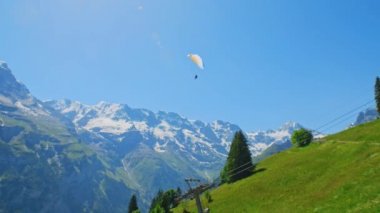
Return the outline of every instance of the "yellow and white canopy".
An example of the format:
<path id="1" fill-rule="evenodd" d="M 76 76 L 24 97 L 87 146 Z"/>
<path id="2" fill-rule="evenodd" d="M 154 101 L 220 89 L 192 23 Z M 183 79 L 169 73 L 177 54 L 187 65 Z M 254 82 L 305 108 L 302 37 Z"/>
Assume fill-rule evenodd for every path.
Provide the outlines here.
<path id="1" fill-rule="evenodd" d="M 193 62 L 194 63 L 201 69 L 203 70 L 204 68 L 203 61 L 202 59 L 199 55 L 190 53 L 188 54 L 189 60 L 190 58 Z"/>

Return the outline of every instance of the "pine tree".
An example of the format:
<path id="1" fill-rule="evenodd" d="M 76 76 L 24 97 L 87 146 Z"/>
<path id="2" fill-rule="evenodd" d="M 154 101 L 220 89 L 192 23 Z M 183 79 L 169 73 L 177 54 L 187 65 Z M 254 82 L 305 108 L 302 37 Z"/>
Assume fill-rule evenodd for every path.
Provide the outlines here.
<path id="1" fill-rule="evenodd" d="M 378 77 L 376 78 L 375 89 L 375 97 L 377 109 L 378 113 L 380 113 L 380 78 Z"/>
<path id="2" fill-rule="evenodd" d="M 155 197 L 152 199 L 149 212 L 152 212 L 154 208 L 158 205 L 161 205 L 162 199 L 164 192 L 160 189 L 157 193 Z"/>
<path id="3" fill-rule="evenodd" d="M 170 209 L 175 207 L 177 204 L 176 200 L 177 196 L 177 191 L 172 189 L 171 189 L 167 191 L 165 191 L 159 190 L 157 194 L 152 200 L 149 212 L 151 213 L 163 210 L 165 212 L 170 212 Z"/>
<path id="4" fill-rule="evenodd" d="M 132 213 L 139 210 L 138 207 L 137 203 L 137 199 L 135 195 L 132 195 L 132 196 L 129 203 L 128 213 Z"/>
<path id="5" fill-rule="evenodd" d="M 234 136 L 227 159 L 226 163 L 221 173 L 221 179 L 222 183 L 231 183 L 251 175 L 254 168 L 252 161 L 251 155 L 248 147 L 247 140 L 242 131 L 237 131 Z"/>

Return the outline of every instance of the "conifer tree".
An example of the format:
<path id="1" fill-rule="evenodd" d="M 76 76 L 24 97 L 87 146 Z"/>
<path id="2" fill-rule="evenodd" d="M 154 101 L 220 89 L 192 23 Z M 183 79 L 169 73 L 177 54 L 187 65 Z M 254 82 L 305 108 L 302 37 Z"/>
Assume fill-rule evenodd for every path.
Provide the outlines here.
<path id="1" fill-rule="evenodd" d="M 221 179 L 222 183 L 231 183 L 235 181 L 246 177 L 252 174 L 254 167 L 249 149 L 248 147 L 247 140 L 242 131 L 239 131 L 235 133 L 230 149 L 225 166 L 221 172 Z"/>
<path id="2" fill-rule="evenodd" d="M 138 207 L 137 203 L 137 199 L 135 195 L 132 195 L 132 196 L 129 203 L 128 213 L 132 213 L 135 212 L 139 210 Z"/>
<path id="3" fill-rule="evenodd" d="M 170 212 L 170 209 L 175 207 L 177 205 L 176 201 L 177 195 L 177 191 L 172 189 L 171 189 L 167 191 L 165 191 L 159 190 L 157 194 L 152 200 L 149 212 L 151 213 L 154 212 L 159 212 L 162 210 L 165 212 Z"/>
<path id="4" fill-rule="evenodd" d="M 164 196 L 164 192 L 160 189 L 157 193 L 155 197 L 152 199 L 149 212 L 152 212 L 154 208 L 158 205 L 161 205 L 163 194 Z"/>
<path id="5" fill-rule="evenodd" d="M 375 89 L 375 97 L 377 109 L 378 113 L 380 113 L 380 78 L 378 77 L 376 78 Z"/>

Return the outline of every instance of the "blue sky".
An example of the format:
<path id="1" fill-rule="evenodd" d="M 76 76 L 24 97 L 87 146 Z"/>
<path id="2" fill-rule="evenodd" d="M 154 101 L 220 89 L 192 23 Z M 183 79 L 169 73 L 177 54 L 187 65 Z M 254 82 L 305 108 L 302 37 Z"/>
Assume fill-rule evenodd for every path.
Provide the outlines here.
<path id="1" fill-rule="evenodd" d="M 314 1 L 257 1 L 253 0 L 239 1 L 164 0 L 156 1 L 130 0 L 6 0 L 0 2 L 0 59 L 7 61 L 17 78 L 26 84 L 35 96 L 43 100 L 68 98 L 90 104 L 104 100 L 110 102 L 125 103 L 133 107 L 176 112 L 188 118 L 209 121 L 220 119 L 238 124 L 245 130 L 276 128 L 286 121 L 291 120 L 299 122 L 307 127 L 314 128 L 373 98 L 373 85 L 375 76 L 380 74 L 380 2 L 375 0 L 347 1 L 332 1 L 328 0 Z M 205 70 L 200 71 L 185 57 L 189 52 L 201 54 L 205 63 Z M 192 79 L 195 73 L 199 74 L 199 80 Z M 333 129 L 344 128 L 345 123 Z"/>

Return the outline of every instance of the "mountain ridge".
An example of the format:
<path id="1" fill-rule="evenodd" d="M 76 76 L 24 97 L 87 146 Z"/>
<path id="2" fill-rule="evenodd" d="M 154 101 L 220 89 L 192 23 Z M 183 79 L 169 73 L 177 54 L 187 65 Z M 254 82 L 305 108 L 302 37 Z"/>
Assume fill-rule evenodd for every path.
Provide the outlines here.
<path id="1" fill-rule="evenodd" d="M 94 105 L 81 104 L 80 102 L 66 99 L 57 101 L 53 100 L 43 102 L 47 105 L 60 112 L 68 118 L 72 120 L 76 127 L 99 133 L 107 133 L 116 135 L 120 135 L 129 131 L 136 131 L 145 132 L 150 131 L 156 137 L 163 140 L 166 138 L 173 138 L 174 134 L 178 133 L 178 130 L 188 130 L 183 133 L 205 143 L 208 141 L 203 141 L 205 133 L 210 138 L 214 140 L 220 140 L 219 145 L 224 146 L 224 151 L 219 153 L 225 156 L 229 149 L 227 137 L 230 141 L 233 133 L 241 129 L 238 125 L 223 121 L 217 120 L 208 123 L 197 120 L 192 120 L 173 112 L 167 112 L 163 111 L 153 112 L 146 109 L 132 108 L 125 104 L 121 104 L 109 103 L 102 101 Z M 269 146 L 271 142 L 285 142 L 284 138 L 289 136 L 291 132 L 302 127 L 299 123 L 289 121 L 276 130 L 258 131 L 246 131 L 248 139 L 252 141 L 259 140 L 264 141 L 260 145 L 264 147 L 266 143 Z M 257 155 L 256 153 L 262 151 L 259 147 L 251 147 L 252 155 Z M 188 131 L 193 131 L 191 136 Z"/>
<path id="2" fill-rule="evenodd" d="M 159 189 L 174 188 L 178 186 L 184 189 L 185 185 L 183 178 L 188 177 L 193 177 L 208 181 L 217 177 L 227 155 L 232 138 L 235 132 L 241 129 L 238 125 L 218 120 L 208 123 L 197 120 L 191 120 L 176 113 L 160 111 L 155 112 L 145 109 L 134 109 L 125 104 L 118 104 L 103 102 L 93 105 L 86 105 L 76 101 L 65 100 L 55 101 L 41 101 L 33 96 L 24 84 L 18 82 L 7 65 L 3 62 L 0 66 L 1 85 L 0 96 L 0 117 L 2 122 L 0 129 L 0 149 L 5 150 L 11 150 L 7 156 L 17 159 L 12 153 L 18 153 L 22 158 L 32 152 L 34 157 L 47 172 L 51 169 L 59 173 L 50 174 L 56 177 L 52 185 L 64 185 L 71 188 L 92 175 L 97 178 L 83 185 L 83 187 L 98 189 L 83 196 L 83 202 L 88 202 L 96 194 L 100 210 L 112 204 L 108 197 L 115 193 L 120 194 L 123 190 L 126 195 L 136 192 L 143 208 L 146 209 L 151 199 Z M 277 131 L 273 130 L 253 132 L 246 132 L 253 155 L 258 154 L 274 143 L 288 143 L 291 132 L 301 126 L 291 121 Z M 4 173 L 16 168 L 19 177 L 25 175 L 23 163 L 14 164 L 4 165 Z M 125 207 L 119 198 L 116 202 L 115 211 L 122 211 Z M 57 201 L 64 210 L 71 211 L 67 204 L 74 201 Z M 34 184 L 34 182 L 26 183 L 16 178 L 11 180 L 21 184 Z M 75 203 L 80 206 L 89 209 L 98 209 L 88 205 L 84 207 L 84 203 Z M 0 189 L 5 194 L 11 193 L 7 187 Z M 81 171 L 87 171 L 86 176 L 81 176 Z M 13 195 L 9 194 L 8 200 L 11 200 Z M 50 208 L 55 208 L 52 201 Z M 46 150 L 52 154 L 45 155 Z M 12 208 L 16 207 L 21 204 L 17 203 Z"/>
<path id="3" fill-rule="evenodd" d="M 126 172 L 118 169 L 118 165 L 109 166 L 110 161 L 89 144 L 80 140 L 79 136 L 69 121 L 53 110 L 46 108 L 43 103 L 31 95 L 25 86 L 17 81 L 12 74 L 9 68 L 2 63 L 0 67 L 1 94 L 0 103 L 0 118 L 2 122 L 0 126 L 0 193 L 2 198 L 0 202 L 0 211 L 11 212 L 25 211 L 42 212 L 72 212 L 79 209 L 86 211 L 105 211 L 122 212 L 126 211 L 129 196 L 133 193 L 138 193 L 128 182 Z M 111 201 L 108 197 L 116 197 Z"/>

